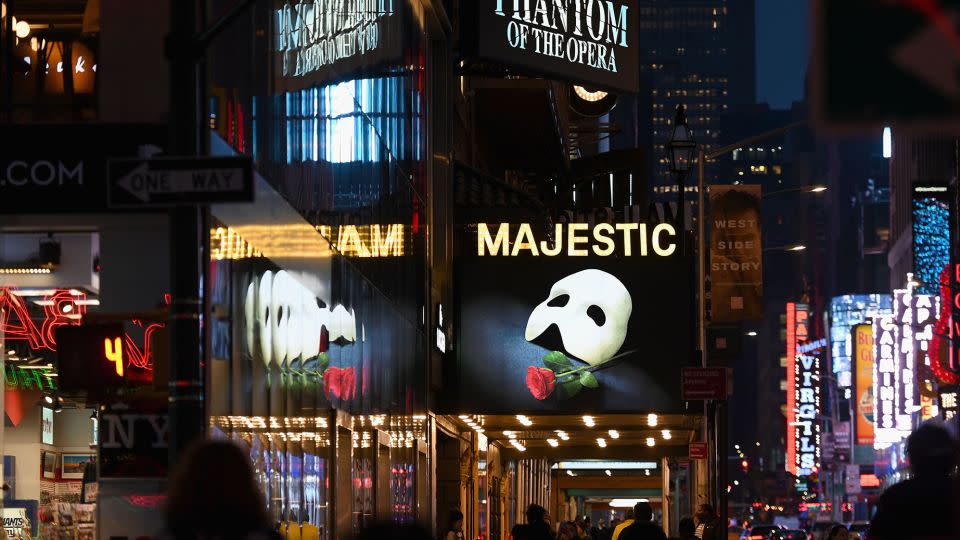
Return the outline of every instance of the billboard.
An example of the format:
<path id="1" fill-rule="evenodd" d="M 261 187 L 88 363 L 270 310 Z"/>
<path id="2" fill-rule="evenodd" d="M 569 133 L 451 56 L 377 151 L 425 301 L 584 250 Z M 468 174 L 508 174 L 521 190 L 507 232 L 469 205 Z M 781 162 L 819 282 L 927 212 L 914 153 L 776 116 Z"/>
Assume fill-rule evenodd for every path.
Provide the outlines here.
<path id="1" fill-rule="evenodd" d="M 481 0 L 463 4 L 462 30 L 469 55 L 507 65 L 534 74 L 541 74 L 594 87 L 635 93 L 639 87 L 639 11 L 635 3 L 627 0 L 601 0 L 586 2 L 519 2 L 515 0 Z"/>
<path id="2" fill-rule="evenodd" d="M 853 331 L 854 354 L 855 362 L 854 407 L 856 419 L 855 430 L 857 445 L 872 445 L 874 441 L 874 411 L 875 407 L 873 377 L 874 369 L 873 325 L 866 323 L 855 325 Z"/>
<path id="3" fill-rule="evenodd" d="M 944 267 L 950 265 L 950 191 L 946 185 L 915 185 L 913 189 L 912 210 L 912 228 L 914 273 L 919 284 L 913 292 L 926 295 L 939 294 L 939 277 Z"/>
<path id="4" fill-rule="evenodd" d="M 881 314 L 889 314 L 892 309 L 892 297 L 888 294 L 866 294 L 862 295 L 845 295 L 833 297 L 830 306 L 830 325 L 831 365 L 839 386 L 844 389 L 844 397 L 848 399 L 852 397 L 851 389 L 854 377 L 852 362 L 855 346 L 854 335 L 851 331 L 856 324 L 871 320 Z"/>
<path id="5" fill-rule="evenodd" d="M 526 412 L 652 412 L 681 410 L 680 372 L 691 360 L 690 260 L 673 255 L 678 244 L 673 224 L 650 226 L 635 223 L 602 224 L 571 223 L 545 227 L 527 224 L 479 224 L 472 228 L 457 263 L 455 281 L 459 312 L 457 330 L 458 379 L 455 387 L 446 390 L 455 409 L 490 414 Z"/>
<path id="6" fill-rule="evenodd" d="M 710 245 L 709 249 L 711 290 L 711 321 L 716 322 L 735 322 L 761 319 L 763 311 L 763 283 L 760 208 L 761 190 L 760 185 L 713 185 L 710 190 Z"/>

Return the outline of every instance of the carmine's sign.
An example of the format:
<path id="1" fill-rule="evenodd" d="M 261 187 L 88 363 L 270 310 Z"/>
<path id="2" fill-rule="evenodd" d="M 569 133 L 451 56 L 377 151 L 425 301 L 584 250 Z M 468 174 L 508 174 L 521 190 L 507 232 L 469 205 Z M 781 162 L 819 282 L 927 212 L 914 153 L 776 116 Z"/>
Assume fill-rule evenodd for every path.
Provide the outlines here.
<path id="1" fill-rule="evenodd" d="M 523 70 L 589 86 L 632 92 L 637 92 L 639 84 L 639 18 L 636 3 L 628 0 L 475 0 L 472 11 L 464 9 L 463 27 L 467 33 L 475 32 L 475 54 L 480 58 L 519 68 Z"/>

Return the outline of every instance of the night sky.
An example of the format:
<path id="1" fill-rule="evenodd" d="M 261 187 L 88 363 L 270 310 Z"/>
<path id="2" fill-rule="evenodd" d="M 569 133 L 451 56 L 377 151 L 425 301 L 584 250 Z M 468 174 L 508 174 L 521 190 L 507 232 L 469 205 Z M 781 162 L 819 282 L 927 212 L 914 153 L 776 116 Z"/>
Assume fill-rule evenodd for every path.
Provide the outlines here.
<path id="1" fill-rule="evenodd" d="M 789 108 L 792 102 L 803 98 L 804 86 L 808 62 L 809 33 L 809 0 L 756 0 L 757 98 L 758 103 L 769 103 L 771 108 L 780 109 Z"/>

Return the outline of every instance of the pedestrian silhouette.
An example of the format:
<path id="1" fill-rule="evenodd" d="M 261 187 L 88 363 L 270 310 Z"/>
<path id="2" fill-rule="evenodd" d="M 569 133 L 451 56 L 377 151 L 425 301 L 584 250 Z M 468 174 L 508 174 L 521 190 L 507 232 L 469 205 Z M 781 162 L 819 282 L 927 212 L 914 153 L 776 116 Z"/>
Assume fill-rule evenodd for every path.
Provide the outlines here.
<path id="1" fill-rule="evenodd" d="M 527 523 L 522 525 L 516 525 L 512 531 L 513 540 L 553 540 L 554 537 L 547 522 L 545 521 L 546 511 L 543 507 L 532 503 L 528 508 L 526 512 Z"/>
<path id="2" fill-rule="evenodd" d="M 868 536 L 872 540 L 893 540 L 908 539 L 912 540 L 957 539 L 960 534 L 952 513 L 958 496 L 955 485 L 950 475 L 958 460 L 958 446 L 943 427 L 933 424 L 925 424 L 913 432 L 907 440 L 907 453 L 913 477 L 888 488 L 879 499 L 876 514 L 872 522 Z"/>
<path id="3" fill-rule="evenodd" d="M 178 540 L 210 540 L 245 539 L 272 540 L 279 539 L 279 535 L 270 528 L 265 506 L 265 500 L 256 483 L 248 458 L 237 445 L 226 441 L 199 441 L 189 447 L 174 471 L 169 487 L 165 510 L 165 515 L 168 537 Z"/>
<path id="4" fill-rule="evenodd" d="M 634 510 L 634 522 L 623 530 L 619 536 L 620 540 L 666 540 L 666 536 L 662 529 L 657 524 L 652 521 L 653 515 L 653 511 L 649 502 L 643 501 L 635 503 Z"/>

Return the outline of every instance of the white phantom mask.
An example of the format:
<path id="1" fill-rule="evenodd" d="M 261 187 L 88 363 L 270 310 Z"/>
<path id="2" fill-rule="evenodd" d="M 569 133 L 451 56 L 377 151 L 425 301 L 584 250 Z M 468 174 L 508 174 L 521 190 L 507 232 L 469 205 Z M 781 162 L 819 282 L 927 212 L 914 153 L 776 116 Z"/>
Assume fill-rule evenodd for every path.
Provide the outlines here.
<path id="1" fill-rule="evenodd" d="M 356 342 L 356 321 L 353 309 L 349 311 L 342 305 L 337 304 L 332 311 L 330 316 L 329 339 L 331 343 L 341 339 L 346 342 Z"/>
<path id="2" fill-rule="evenodd" d="M 286 271 L 267 271 L 258 279 L 253 279 L 248 286 L 244 303 L 244 310 L 247 321 L 246 330 L 246 345 L 252 358 L 258 350 L 264 363 L 267 367 L 271 362 L 284 366 L 300 358 L 308 360 L 318 355 L 322 327 L 329 324 L 329 311 L 319 306 L 316 297 Z"/>
<path id="3" fill-rule="evenodd" d="M 596 365 L 609 359 L 615 355 L 624 342 L 632 309 L 632 300 L 628 291 L 621 281 L 609 273 L 594 269 L 588 269 L 567 276 L 554 284 L 547 299 L 536 307 L 529 317 L 525 332 L 525 340 L 532 341 L 544 333 L 551 325 L 556 324 L 559 330 L 563 345 L 567 353 L 591 365 Z"/>
<path id="4" fill-rule="evenodd" d="M 272 330 L 271 309 L 271 299 L 273 288 L 273 273 L 267 270 L 261 277 L 258 283 L 258 290 L 256 312 L 256 320 L 259 331 L 259 338 L 260 352 L 264 366 L 269 366 L 273 356 L 273 347 L 271 337 L 273 334 Z"/>

